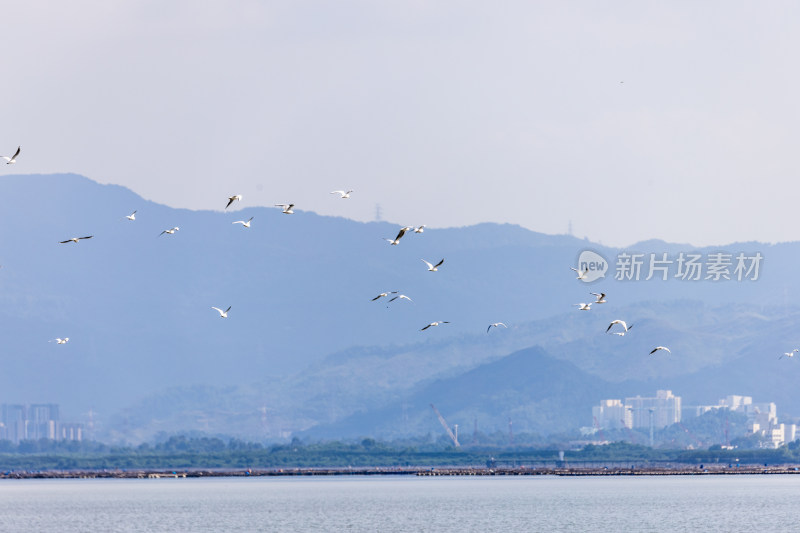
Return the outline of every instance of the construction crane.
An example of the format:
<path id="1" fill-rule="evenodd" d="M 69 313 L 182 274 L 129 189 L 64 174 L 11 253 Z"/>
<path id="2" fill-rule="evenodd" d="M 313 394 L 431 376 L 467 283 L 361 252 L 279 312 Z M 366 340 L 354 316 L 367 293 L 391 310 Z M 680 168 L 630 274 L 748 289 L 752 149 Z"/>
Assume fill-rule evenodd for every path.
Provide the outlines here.
<path id="1" fill-rule="evenodd" d="M 596 417 L 593 416 L 594 426 L 598 435 L 600 439 L 600 442 L 604 442 L 606 440 L 602 428 L 599 423 Z"/>
<path id="2" fill-rule="evenodd" d="M 460 445 L 456 434 L 452 431 L 444 418 L 435 406 L 431 402 L 430 406 L 433 410 L 437 416 L 442 426 L 446 431 L 448 435 L 453 442 L 454 446 L 458 448 Z"/>

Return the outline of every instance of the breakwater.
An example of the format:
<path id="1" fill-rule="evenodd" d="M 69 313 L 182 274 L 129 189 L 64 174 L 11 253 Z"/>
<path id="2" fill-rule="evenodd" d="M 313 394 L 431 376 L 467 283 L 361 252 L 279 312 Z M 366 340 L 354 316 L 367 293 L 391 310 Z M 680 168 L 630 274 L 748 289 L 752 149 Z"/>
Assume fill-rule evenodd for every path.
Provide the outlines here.
<path id="1" fill-rule="evenodd" d="M 687 475 L 780 475 L 800 474 L 800 465 L 679 465 L 652 467 L 645 466 L 613 467 L 534 467 L 500 467 L 496 468 L 478 467 L 370 467 L 348 468 L 292 468 L 270 469 L 199 469 L 177 470 L 97 470 L 8 471 L 0 473 L 0 479 L 115 479 L 154 479 L 216 477 L 307 476 L 500 476 L 664 476 Z"/>

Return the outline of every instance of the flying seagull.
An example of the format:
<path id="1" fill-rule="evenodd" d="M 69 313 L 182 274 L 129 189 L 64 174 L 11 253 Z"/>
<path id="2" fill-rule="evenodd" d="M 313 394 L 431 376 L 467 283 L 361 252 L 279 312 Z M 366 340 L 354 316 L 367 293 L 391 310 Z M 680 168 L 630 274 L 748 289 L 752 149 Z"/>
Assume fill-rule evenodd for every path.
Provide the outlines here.
<path id="1" fill-rule="evenodd" d="M 371 300 L 371 301 L 375 301 L 382 297 L 385 297 L 389 295 L 390 294 L 396 294 L 399 292 L 397 291 L 391 291 L 387 292 L 383 292 Z"/>
<path id="2" fill-rule="evenodd" d="M 10 156 L 0 156 L 1 157 L 7 161 L 7 164 L 12 164 L 16 163 L 16 159 L 17 157 L 20 153 L 21 147 L 19 147 L 16 151 L 13 156 L 9 157 Z"/>
<path id="3" fill-rule="evenodd" d="M 487 333 L 489 332 L 492 327 L 504 326 L 502 327 L 506 328 L 508 327 L 504 324 L 505 323 L 500 322 L 496 323 L 493 323 L 489 325 L 487 329 Z"/>
<path id="4" fill-rule="evenodd" d="M 577 310 L 591 310 L 591 303 L 580 303 L 576 304 L 572 304 L 577 306 L 580 308 Z"/>
<path id="5" fill-rule="evenodd" d="M 585 279 L 586 274 L 588 273 L 588 269 L 586 270 L 579 270 L 573 267 L 570 267 L 571 270 L 575 271 L 578 275 L 576 279 Z"/>
<path id="6" fill-rule="evenodd" d="M 72 242 L 77 243 L 79 240 L 90 239 L 94 237 L 90 235 L 90 236 L 79 237 L 75 237 L 68 239 L 64 241 L 58 241 L 63 244 Z"/>
<path id="7" fill-rule="evenodd" d="M 135 211 L 125 217 L 126 218 L 131 221 L 135 221 L 136 217 L 135 216 L 137 211 L 135 209 Z"/>
<path id="8" fill-rule="evenodd" d="M 346 199 L 350 198 L 350 194 L 355 191 L 351 190 L 346 191 L 342 190 L 337 190 L 335 191 L 331 191 L 330 194 L 339 194 L 341 199 Z"/>
<path id="9" fill-rule="evenodd" d="M 160 236 L 164 234 L 168 234 L 172 235 L 173 234 L 181 228 L 178 227 L 173 227 L 173 228 L 162 231 L 159 235 Z"/>
<path id="10" fill-rule="evenodd" d="M 414 233 L 423 233 L 424 231 L 425 225 L 421 225 L 414 229 Z"/>
<path id="11" fill-rule="evenodd" d="M 226 209 L 235 201 L 241 201 L 242 199 L 242 195 L 233 195 L 235 196 L 228 197 L 228 202 L 225 208 Z"/>
<path id="12" fill-rule="evenodd" d="M 394 301 L 398 299 L 403 299 L 413 302 L 413 300 L 409 297 L 403 294 L 399 294 L 399 295 L 394 297 L 389 300 L 389 303 Z"/>
<path id="13" fill-rule="evenodd" d="M 228 312 L 230 311 L 231 307 L 230 305 L 225 311 L 213 306 L 211 308 L 219 312 L 221 318 L 227 318 L 228 316 Z"/>
<path id="14" fill-rule="evenodd" d="M 58 344 L 66 344 L 69 340 L 69 338 L 67 337 L 62 339 L 61 338 L 57 338 L 53 340 L 49 341 L 50 342 L 55 342 Z"/>
<path id="15" fill-rule="evenodd" d="M 607 334 L 611 328 L 616 324 L 618 324 L 622 326 L 625 332 L 629 329 L 625 321 L 621 320 L 613 320 L 608 327 L 606 331 Z"/>
<path id="16" fill-rule="evenodd" d="M 292 207 L 296 204 L 275 204 L 276 207 L 281 207 L 284 214 L 294 214 L 293 210 L 292 212 Z"/>
<path id="17" fill-rule="evenodd" d="M 399 230 L 399 232 L 397 235 L 394 240 L 389 239 L 387 238 L 383 238 L 392 245 L 397 245 L 406 232 L 412 229 L 414 229 L 410 227 L 404 227 Z"/>
<path id="18" fill-rule="evenodd" d="M 421 259 L 427 266 L 428 267 L 428 271 L 434 272 L 438 271 L 438 267 L 442 265 L 445 259 L 441 259 L 436 265 L 434 265 L 428 262 L 423 259 Z"/>
<path id="19" fill-rule="evenodd" d="M 251 218 L 246 221 L 236 221 L 231 224 L 241 224 L 246 228 L 250 228 L 251 222 L 252 221 L 254 217 L 249 217 Z"/>
<path id="20" fill-rule="evenodd" d="M 592 295 L 596 297 L 596 301 L 592 303 L 596 304 L 600 304 L 607 303 L 607 299 L 606 301 L 605 298 L 606 294 L 601 292 L 602 293 L 589 293 Z"/>
<path id="21" fill-rule="evenodd" d="M 653 349 L 650 353 L 650 355 L 654 354 L 655 352 L 660 350 L 664 350 L 669 353 L 671 353 L 671 350 L 670 352 L 669 348 L 662 346 L 657 346 L 657 347 Z"/>
<path id="22" fill-rule="evenodd" d="M 794 356 L 794 352 L 795 353 L 799 351 L 798 349 L 794 349 L 790 352 L 785 353 L 778 358 L 780 359 L 786 357 L 790 358 Z"/>
<path id="23" fill-rule="evenodd" d="M 438 326 L 442 324 L 447 324 L 450 322 L 446 321 L 436 321 L 438 322 L 433 322 L 427 325 L 420 330 L 421 331 L 423 331 L 431 327 Z"/>

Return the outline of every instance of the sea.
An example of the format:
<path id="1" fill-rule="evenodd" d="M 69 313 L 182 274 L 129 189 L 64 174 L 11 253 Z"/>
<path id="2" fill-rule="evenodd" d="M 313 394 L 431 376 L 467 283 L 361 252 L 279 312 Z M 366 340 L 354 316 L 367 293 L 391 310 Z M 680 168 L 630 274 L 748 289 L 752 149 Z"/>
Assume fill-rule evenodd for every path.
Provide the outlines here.
<path id="1" fill-rule="evenodd" d="M 0 531 L 5 532 L 340 532 L 495 532 L 528 531 L 557 532 L 667 532 L 712 531 L 716 532 L 799 531 L 800 475 L 711 475 L 703 476 L 642 476 L 576 477 L 532 476 L 495 477 L 373 476 L 120 479 L 33 479 L 0 481 Z"/>

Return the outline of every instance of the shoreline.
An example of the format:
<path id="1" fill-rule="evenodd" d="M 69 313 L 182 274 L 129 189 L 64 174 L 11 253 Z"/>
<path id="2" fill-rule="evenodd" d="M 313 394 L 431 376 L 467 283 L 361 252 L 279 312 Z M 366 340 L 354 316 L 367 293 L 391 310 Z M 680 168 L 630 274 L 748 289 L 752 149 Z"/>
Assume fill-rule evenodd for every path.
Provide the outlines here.
<path id="1" fill-rule="evenodd" d="M 615 467 L 536 467 L 532 468 L 520 467 L 396 467 L 320 468 L 244 469 L 191 469 L 153 470 L 149 469 L 115 470 L 15 471 L 0 472 L 0 480 L 25 479 L 151 479 L 174 478 L 241 477 L 364 476 L 548 476 L 573 477 L 602 476 L 662 476 L 709 475 L 783 475 L 800 474 L 800 465 L 751 465 L 731 466 L 715 464 L 707 466 L 641 467 L 634 466 L 625 468 Z"/>

